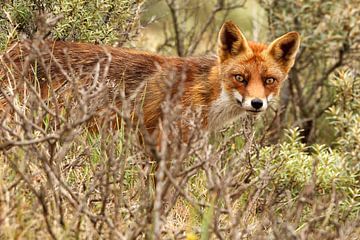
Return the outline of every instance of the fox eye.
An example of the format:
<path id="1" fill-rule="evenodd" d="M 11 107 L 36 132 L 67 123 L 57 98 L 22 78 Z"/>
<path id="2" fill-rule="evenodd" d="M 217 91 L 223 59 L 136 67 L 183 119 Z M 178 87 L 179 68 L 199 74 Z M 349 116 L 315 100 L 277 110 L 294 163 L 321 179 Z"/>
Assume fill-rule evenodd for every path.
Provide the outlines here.
<path id="1" fill-rule="evenodd" d="M 246 82 L 245 78 L 241 75 L 240 74 L 236 74 L 235 76 L 234 74 L 234 79 L 239 82 L 243 83 Z"/>
<path id="2" fill-rule="evenodd" d="M 274 83 L 275 81 L 275 79 L 273 78 L 267 78 L 265 81 L 265 83 L 266 85 L 270 85 Z"/>

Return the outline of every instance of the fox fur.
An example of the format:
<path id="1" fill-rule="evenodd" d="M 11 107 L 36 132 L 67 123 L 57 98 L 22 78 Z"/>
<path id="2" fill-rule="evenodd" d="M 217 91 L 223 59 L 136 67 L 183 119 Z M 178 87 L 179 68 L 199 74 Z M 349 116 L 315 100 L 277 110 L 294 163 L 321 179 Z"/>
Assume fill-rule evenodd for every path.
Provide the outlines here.
<path id="1" fill-rule="evenodd" d="M 282 84 L 294 64 L 295 59 L 300 43 L 300 35 L 296 32 L 290 32 L 276 39 L 268 45 L 247 41 L 241 31 L 232 21 L 223 24 L 219 32 L 217 56 L 187 57 L 168 57 L 142 51 L 83 43 L 59 41 L 42 41 L 38 46 L 39 52 L 35 55 L 32 50 L 33 42 L 28 40 L 15 43 L 1 56 L 0 75 L 0 86 L 1 90 L 0 107 L 0 113 L 5 111 L 9 104 L 4 95 L 9 96 L 16 93 L 21 95 L 24 91 L 24 83 L 20 79 L 26 78 L 33 82 L 36 86 L 42 99 L 47 100 L 54 92 L 59 96 L 65 99 L 71 96 L 70 84 L 67 79 L 76 76 L 79 87 L 90 87 L 95 76 L 97 67 L 107 92 L 93 102 L 97 104 L 96 111 L 100 112 L 113 97 L 117 106 L 122 106 L 116 95 L 124 88 L 126 97 L 140 89 L 142 100 L 143 121 L 147 130 L 152 133 L 158 126 L 159 120 L 163 118 L 161 106 L 169 90 L 173 94 L 181 93 L 179 104 L 184 108 L 201 108 L 201 122 L 203 128 L 211 130 L 216 129 L 233 120 L 245 113 L 257 114 L 266 110 L 272 98 L 278 95 Z M 170 81 L 170 89 L 166 87 L 169 83 L 166 81 Z"/>

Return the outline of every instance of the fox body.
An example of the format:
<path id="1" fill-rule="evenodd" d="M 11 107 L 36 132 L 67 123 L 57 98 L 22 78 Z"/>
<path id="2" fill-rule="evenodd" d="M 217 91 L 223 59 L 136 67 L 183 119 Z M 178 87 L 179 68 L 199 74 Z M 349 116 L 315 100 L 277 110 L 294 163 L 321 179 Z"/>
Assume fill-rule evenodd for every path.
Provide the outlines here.
<path id="1" fill-rule="evenodd" d="M 31 41 L 18 42 L 6 51 L 1 58 L 1 86 L 0 112 L 4 112 L 10 98 L 5 98 L 4 95 L 10 95 L 14 92 L 23 93 L 20 79 L 25 75 L 30 79 L 36 75 L 37 83 L 41 98 L 46 99 L 54 92 L 59 96 L 64 96 L 71 93 L 68 81 L 69 76 L 73 74 L 77 76 L 79 86 L 90 86 L 96 74 L 105 76 L 102 80 L 108 92 L 102 96 L 95 97 L 98 111 L 107 105 L 109 93 L 118 94 L 118 89 L 124 89 L 127 96 L 139 90 L 142 97 L 143 120 L 146 128 L 150 132 L 157 128 L 163 113 L 161 107 L 169 91 L 173 94 L 181 93 L 179 104 L 185 108 L 201 108 L 201 120 L 203 128 L 215 129 L 247 112 L 257 114 L 266 110 L 272 98 L 276 97 L 279 93 L 281 85 L 293 65 L 300 42 L 299 34 L 295 32 L 288 33 L 278 38 L 268 45 L 248 42 L 237 26 L 231 22 L 225 22 L 220 31 L 218 39 L 218 55 L 214 56 L 179 58 L 181 57 L 167 57 L 140 51 L 81 43 L 54 41 L 43 41 L 38 46 L 39 52 L 35 57 L 31 51 L 32 45 Z M 32 63 L 26 72 L 26 62 L 34 62 L 38 58 L 36 68 Z M 170 89 L 167 86 L 170 81 Z"/>

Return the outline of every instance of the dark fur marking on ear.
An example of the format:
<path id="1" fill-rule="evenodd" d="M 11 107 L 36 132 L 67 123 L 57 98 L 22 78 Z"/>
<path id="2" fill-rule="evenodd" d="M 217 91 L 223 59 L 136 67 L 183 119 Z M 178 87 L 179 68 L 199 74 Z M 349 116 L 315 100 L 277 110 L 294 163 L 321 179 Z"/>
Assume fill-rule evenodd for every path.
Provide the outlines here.
<path id="1" fill-rule="evenodd" d="M 282 55 L 283 58 L 289 58 L 291 56 L 294 49 L 294 45 L 296 44 L 296 40 L 294 39 L 291 40 L 280 45 L 280 47 L 282 51 L 283 54 Z"/>
<path id="2" fill-rule="evenodd" d="M 224 34 L 222 40 L 226 47 L 226 50 L 230 53 L 232 52 L 233 46 L 236 41 L 238 41 L 238 36 L 231 31 L 229 31 L 226 29 Z"/>

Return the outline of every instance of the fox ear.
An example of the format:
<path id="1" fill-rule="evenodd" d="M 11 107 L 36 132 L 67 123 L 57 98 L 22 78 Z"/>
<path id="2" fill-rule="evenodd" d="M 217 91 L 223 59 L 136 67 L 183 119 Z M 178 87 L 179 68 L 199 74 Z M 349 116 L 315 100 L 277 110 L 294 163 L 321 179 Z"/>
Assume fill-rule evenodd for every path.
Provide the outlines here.
<path id="1" fill-rule="evenodd" d="M 218 53 L 220 61 L 221 62 L 222 62 L 231 57 L 244 53 L 251 52 L 251 50 L 246 39 L 239 29 L 232 21 L 228 21 L 223 24 L 219 33 L 218 49 Z"/>
<path id="2" fill-rule="evenodd" d="M 293 65 L 294 64 L 296 55 L 300 45 L 300 34 L 296 32 L 290 32 L 278 38 L 271 43 L 268 48 L 268 54 L 272 56 L 275 60 L 285 67 L 286 71 L 289 71 Z"/>

